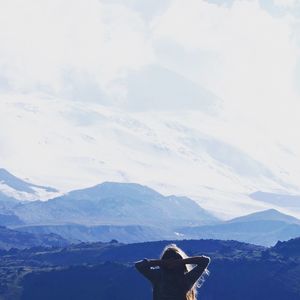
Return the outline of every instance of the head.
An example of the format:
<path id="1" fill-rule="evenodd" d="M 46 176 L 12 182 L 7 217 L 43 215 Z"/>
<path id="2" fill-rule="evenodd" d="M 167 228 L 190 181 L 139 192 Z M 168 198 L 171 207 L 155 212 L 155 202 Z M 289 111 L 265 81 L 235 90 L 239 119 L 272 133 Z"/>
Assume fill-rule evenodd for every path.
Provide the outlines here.
<path id="1" fill-rule="evenodd" d="M 172 259 L 183 259 L 188 257 L 184 252 L 183 250 L 178 247 L 174 244 L 169 244 L 171 245 L 166 246 L 163 251 L 161 255 L 161 259 L 165 260 Z M 186 272 L 188 271 L 187 267 L 188 266 L 184 265 L 182 270 L 181 271 L 185 273 Z M 179 271 L 178 269 L 177 271 Z"/>
<path id="2" fill-rule="evenodd" d="M 188 257 L 185 252 L 174 244 L 169 244 L 171 245 L 166 246 L 163 251 L 161 255 L 161 259 L 184 259 Z M 187 293 L 186 298 L 188 300 L 196 300 L 196 285 Z M 182 274 L 182 275 L 190 270 L 190 265 L 183 265 L 183 267 L 179 269 L 173 270 L 174 271 L 175 271 Z"/>

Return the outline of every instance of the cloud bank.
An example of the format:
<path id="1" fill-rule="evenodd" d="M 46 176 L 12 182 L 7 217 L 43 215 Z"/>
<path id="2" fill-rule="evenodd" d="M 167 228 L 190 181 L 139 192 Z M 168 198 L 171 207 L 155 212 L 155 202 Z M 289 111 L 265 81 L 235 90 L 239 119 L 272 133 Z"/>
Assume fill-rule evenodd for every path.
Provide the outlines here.
<path id="1" fill-rule="evenodd" d="M 224 101 L 222 108 L 227 114 L 228 118 L 235 119 L 238 124 L 246 119 L 251 122 L 284 136 L 288 128 L 298 125 L 299 93 L 298 83 L 300 76 L 300 46 L 298 34 L 300 28 L 298 15 L 299 9 L 299 0 L 275 0 L 264 6 L 265 1 L 251 0 L 217 1 L 191 0 L 147 1 L 128 0 L 124 1 L 70 0 L 29 0 L 25 2 L 20 0 L 0 0 L 0 91 L 26 93 L 39 91 L 60 97 L 73 99 L 81 102 L 90 101 L 127 108 L 149 109 L 152 98 L 140 93 L 131 101 L 132 91 L 139 88 L 139 80 L 134 87 L 134 79 L 145 78 L 144 73 L 138 74 L 148 68 L 167 70 L 159 75 L 159 83 L 151 85 L 151 89 L 160 91 L 163 82 L 170 83 L 170 78 L 163 75 L 174 73 L 171 77 L 184 78 L 171 84 L 178 87 L 181 94 L 188 94 L 185 87 L 198 85 L 200 89 L 204 88 Z M 176 103 L 176 107 L 203 108 L 180 98 Z M 182 87 L 182 82 L 188 81 L 192 83 Z M 172 100 L 167 104 L 172 110 Z M 164 96 L 173 94 L 163 91 Z M 279 10 L 280 14 L 274 14 L 274 10 Z M 295 139 L 294 134 L 289 140 Z M 169 84 L 166 89 L 172 88 Z"/>

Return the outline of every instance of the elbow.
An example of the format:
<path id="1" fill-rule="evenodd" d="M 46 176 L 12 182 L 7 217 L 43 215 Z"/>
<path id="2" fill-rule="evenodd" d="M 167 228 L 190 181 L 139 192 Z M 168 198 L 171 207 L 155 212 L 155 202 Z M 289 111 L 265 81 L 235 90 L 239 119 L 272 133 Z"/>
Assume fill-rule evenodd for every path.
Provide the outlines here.
<path id="1" fill-rule="evenodd" d="M 204 258 L 204 263 L 206 264 L 206 268 L 210 263 L 210 257 L 206 256 Z"/>
<path id="2" fill-rule="evenodd" d="M 137 270 L 141 270 L 145 268 L 147 263 L 147 260 L 146 259 L 139 261 L 135 262 L 135 267 Z"/>
<path id="3" fill-rule="evenodd" d="M 136 269 L 140 270 L 142 267 L 142 263 L 143 265 L 142 261 L 137 261 L 139 262 L 135 262 L 135 264 L 134 264 Z"/>
<path id="4" fill-rule="evenodd" d="M 211 260 L 210 257 L 204 256 L 202 258 L 202 262 L 205 266 L 206 267 L 209 265 Z"/>

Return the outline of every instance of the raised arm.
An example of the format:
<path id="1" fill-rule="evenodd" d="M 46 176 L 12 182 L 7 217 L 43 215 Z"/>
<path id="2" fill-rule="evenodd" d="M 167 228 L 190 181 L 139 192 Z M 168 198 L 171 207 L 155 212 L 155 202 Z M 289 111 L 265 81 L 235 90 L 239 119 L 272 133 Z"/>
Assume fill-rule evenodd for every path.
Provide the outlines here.
<path id="1" fill-rule="evenodd" d="M 202 255 L 204 256 L 198 256 L 190 257 L 183 259 L 184 264 L 189 264 L 200 265 L 204 267 L 204 269 L 208 266 L 210 262 L 210 258 L 206 256 Z"/>
<path id="2" fill-rule="evenodd" d="M 186 281 L 188 288 L 192 288 L 192 287 L 195 283 L 201 276 L 208 266 L 210 262 L 210 258 L 206 256 L 194 256 L 196 257 L 191 257 L 184 259 L 183 260 L 185 264 L 195 264 L 196 266 L 191 270 L 185 274 Z"/>
<path id="3" fill-rule="evenodd" d="M 169 268 L 174 268 L 187 264 L 191 264 L 199 266 L 201 266 L 205 269 L 208 265 L 210 262 L 210 258 L 206 256 L 193 256 L 195 257 L 190 257 L 183 259 L 177 259 L 161 260 L 163 261 L 158 260 L 157 263 L 161 265 L 159 266 L 165 266 Z"/>
<path id="4" fill-rule="evenodd" d="M 135 263 L 135 266 L 138 271 L 149 280 L 153 283 L 158 279 L 160 272 L 160 270 L 158 269 L 154 269 L 151 267 L 157 267 L 157 266 L 161 267 L 163 265 L 163 261 L 158 259 L 154 259 L 148 260 L 149 259 L 145 259 Z"/>

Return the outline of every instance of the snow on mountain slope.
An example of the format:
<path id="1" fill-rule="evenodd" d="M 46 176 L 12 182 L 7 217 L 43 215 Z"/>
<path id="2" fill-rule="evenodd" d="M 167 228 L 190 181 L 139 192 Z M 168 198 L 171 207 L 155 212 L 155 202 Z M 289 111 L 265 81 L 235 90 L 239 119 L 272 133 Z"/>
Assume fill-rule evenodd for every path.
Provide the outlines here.
<path id="1" fill-rule="evenodd" d="M 18 200 L 29 200 L 48 199 L 58 195 L 58 190 L 54 189 L 54 188 L 37 185 L 27 182 L 18 178 L 10 173 L 6 170 L 0 167 L 0 193 L 3 198 L 12 198 Z"/>
<path id="2" fill-rule="evenodd" d="M 103 181 L 136 182 L 149 186 L 164 194 L 172 194 L 188 196 L 196 200 L 205 208 L 215 212 L 219 216 L 227 218 L 272 207 L 277 208 L 267 203 L 251 199 L 248 195 L 256 190 L 279 191 L 286 193 L 299 193 L 298 182 L 300 175 L 300 165 L 297 160 L 295 149 L 288 151 L 277 141 L 263 132 L 259 135 L 249 127 L 236 126 L 233 120 L 229 120 L 220 115 L 211 115 L 201 111 L 126 111 L 89 102 L 79 102 L 56 98 L 41 94 L 18 95 L 14 94 L 1 94 L 0 99 L 0 144 L 0 165 L 21 177 L 30 177 L 30 181 L 40 184 L 46 183 L 65 191 L 98 184 Z"/>

